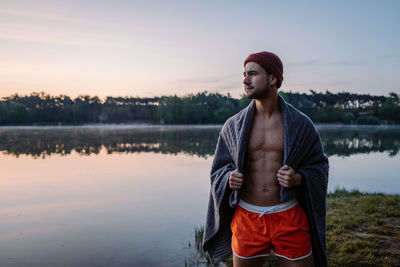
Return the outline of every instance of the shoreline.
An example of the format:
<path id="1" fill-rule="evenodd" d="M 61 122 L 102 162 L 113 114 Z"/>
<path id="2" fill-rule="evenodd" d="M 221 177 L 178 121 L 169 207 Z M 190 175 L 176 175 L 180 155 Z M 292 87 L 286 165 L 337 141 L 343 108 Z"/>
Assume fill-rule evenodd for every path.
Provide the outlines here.
<path id="1" fill-rule="evenodd" d="M 96 123 L 74 124 L 47 124 L 11 125 L 0 125 L 0 129 L 57 129 L 80 128 L 122 128 L 120 129 L 130 128 L 134 129 L 139 128 L 201 128 L 199 129 L 208 128 L 221 128 L 224 124 L 163 124 L 141 123 L 136 123 Z M 318 130 L 331 129 L 400 129 L 400 124 L 380 124 L 376 125 L 360 124 L 346 124 L 324 123 L 315 123 L 315 125 Z"/>

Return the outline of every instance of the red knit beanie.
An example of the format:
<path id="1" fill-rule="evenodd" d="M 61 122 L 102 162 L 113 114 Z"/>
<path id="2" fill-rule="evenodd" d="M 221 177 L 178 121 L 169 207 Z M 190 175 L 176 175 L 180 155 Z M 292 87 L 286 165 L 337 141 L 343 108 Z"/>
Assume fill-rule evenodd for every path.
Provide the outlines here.
<path id="1" fill-rule="evenodd" d="M 274 75 L 277 79 L 277 88 L 280 88 L 281 84 L 283 80 L 283 65 L 281 61 L 278 56 L 273 53 L 264 51 L 256 53 L 254 53 L 249 55 L 244 62 L 244 66 L 245 66 L 247 62 L 253 62 L 257 63 L 262 67 L 264 68 L 266 72 Z"/>

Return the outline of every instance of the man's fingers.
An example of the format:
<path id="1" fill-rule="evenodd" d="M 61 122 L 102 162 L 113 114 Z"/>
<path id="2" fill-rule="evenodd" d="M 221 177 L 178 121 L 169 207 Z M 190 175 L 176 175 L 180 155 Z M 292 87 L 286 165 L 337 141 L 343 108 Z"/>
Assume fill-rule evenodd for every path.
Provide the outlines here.
<path id="1" fill-rule="evenodd" d="M 230 182 L 239 183 L 243 183 L 243 179 L 242 178 L 238 178 L 232 177 L 230 178 Z"/>
<path id="2" fill-rule="evenodd" d="M 285 173 L 278 173 L 277 176 L 278 178 L 287 179 L 288 181 L 289 177 L 289 174 Z"/>
<path id="3" fill-rule="evenodd" d="M 290 169 L 288 170 L 280 170 L 278 171 L 278 175 L 286 176 L 290 176 L 294 175 L 294 171 Z"/>
<path id="4" fill-rule="evenodd" d="M 289 184 L 285 181 L 281 179 L 278 179 L 279 184 L 284 187 L 286 188 L 289 187 Z"/>
<path id="5" fill-rule="evenodd" d="M 231 189 L 236 190 L 240 189 L 241 188 L 243 183 L 243 179 L 239 178 L 237 178 L 231 177 L 229 180 L 229 185 Z"/>
<path id="6" fill-rule="evenodd" d="M 289 185 L 286 183 L 280 182 L 279 184 L 284 187 L 288 187 Z"/>
<path id="7" fill-rule="evenodd" d="M 236 190 L 240 189 L 242 187 L 244 179 L 240 177 L 236 177 L 234 172 L 232 172 L 229 178 L 229 184 L 231 189 Z"/>
<path id="8" fill-rule="evenodd" d="M 236 184 L 232 184 L 230 185 L 232 189 L 232 187 L 237 188 L 241 188 L 242 185 Z"/>
<path id="9" fill-rule="evenodd" d="M 242 183 L 232 182 L 229 184 L 237 186 L 242 186 Z"/>
<path id="10" fill-rule="evenodd" d="M 283 182 L 288 183 L 289 181 L 289 179 L 285 177 L 278 177 L 277 180 Z"/>
<path id="11" fill-rule="evenodd" d="M 292 168 L 290 166 L 286 165 L 283 166 L 279 169 L 282 170 L 286 170 L 284 171 L 289 170 Z"/>
<path id="12" fill-rule="evenodd" d="M 233 176 L 243 178 L 244 177 L 242 173 L 241 173 L 236 170 L 231 173 Z"/>
<path id="13" fill-rule="evenodd" d="M 285 179 L 278 178 L 278 182 L 281 184 L 288 184 L 288 181 L 284 180 Z"/>
<path id="14" fill-rule="evenodd" d="M 283 170 L 279 170 L 278 173 L 279 174 L 283 175 L 287 175 L 290 174 L 290 171 Z"/>
<path id="15" fill-rule="evenodd" d="M 279 184 L 285 187 L 288 187 L 289 185 L 289 180 L 285 178 L 279 178 L 278 176 L 278 180 L 277 178 Z"/>
<path id="16" fill-rule="evenodd" d="M 280 184 L 281 186 L 285 188 L 289 188 L 290 187 L 286 184 Z"/>
<path id="17" fill-rule="evenodd" d="M 235 181 L 240 182 L 238 181 L 243 181 L 244 179 L 239 177 L 231 176 L 230 179 L 231 181 Z"/>

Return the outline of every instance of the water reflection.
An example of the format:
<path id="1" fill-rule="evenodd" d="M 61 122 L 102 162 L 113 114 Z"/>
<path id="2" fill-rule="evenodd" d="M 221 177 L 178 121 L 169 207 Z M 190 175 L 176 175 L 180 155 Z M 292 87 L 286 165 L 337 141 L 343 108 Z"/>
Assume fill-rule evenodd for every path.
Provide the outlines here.
<path id="1" fill-rule="evenodd" d="M 80 266 L 183 266 L 188 250 L 184 250 L 195 226 L 204 221 L 209 189 L 209 169 L 211 158 L 192 157 L 182 154 L 175 155 L 158 153 L 118 153 L 108 154 L 104 149 L 98 154 L 83 157 L 73 151 L 67 158 L 57 154 L 42 160 L 35 160 L 30 156 L 22 155 L 18 158 L 0 154 L 1 169 L 0 182 L 0 194 L 2 198 L 0 205 L 0 267 L 27 266 L 37 267 Z M 187 258 L 190 263 L 193 258 Z"/>
<path id="2" fill-rule="evenodd" d="M 387 152 L 391 158 L 399 153 L 400 143 L 400 127 L 392 126 L 394 127 L 382 126 L 321 126 L 319 129 L 324 145 L 325 151 L 329 156 L 333 155 L 346 157 L 354 154 L 361 154 L 373 152 Z"/>
<path id="3" fill-rule="evenodd" d="M 0 128 L 0 151 L 14 156 L 27 155 L 44 158 L 53 154 L 69 155 L 73 150 L 83 155 L 99 154 L 102 149 L 106 150 L 108 154 L 121 152 L 128 153 L 150 152 L 172 154 L 182 153 L 206 158 L 213 155 L 219 131 L 221 126 L 82 126 L 78 127 L 6 127 Z M 318 126 L 325 148 L 325 152 L 330 156 L 334 155 L 346 157 L 355 154 L 374 152 L 386 152 L 391 156 L 398 155 L 400 147 L 400 126 L 370 126 L 366 127 L 358 126 Z"/>
<path id="4" fill-rule="evenodd" d="M 18 128 L 12 127 L 0 128 L 0 151 L 16 156 L 23 154 L 44 158 L 53 154 L 67 155 L 74 151 L 82 155 L 98 154 L 104 148 L 108 154 L 119 152 L 135 153 L 136 152 L 151 152 L 169 154 L 183 153 L 202 157 L 206 157 L 213 154 L 220 127 L 220 126 L 187 127 L 177 126 L 99 126 L 97 127 L 83 126 L 81 127 L 30 127 Z"/>

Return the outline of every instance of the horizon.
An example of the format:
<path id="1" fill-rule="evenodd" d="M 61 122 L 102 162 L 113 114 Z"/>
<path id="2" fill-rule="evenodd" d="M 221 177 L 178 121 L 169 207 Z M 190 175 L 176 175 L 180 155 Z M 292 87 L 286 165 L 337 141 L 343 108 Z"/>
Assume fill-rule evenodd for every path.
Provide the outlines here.
<path id="1" fill-rule="evenodd" d="M 52 95 L 94 95 L 100 98 L 122 96 L 153 97 L 167 95 L 182 96 L 206 91 L 212 93 L 229 94 L 237 98 L 243 93 L 242 76 L 244 59 L 251 53 L 265 50 L 273 52 L 280 57 L 284 65 L 284 78 L 281 90 L 305 94 L 310 91 L 335 93 L 342 92 L 381 95 L 399 92 L 400 78 L 400 28 L 395 26 L 400 24 L 398 13 L 400 1 L 385 1 L 385 5 L 375 1 L 356 1 L 349 3 L 343 0 L 330 3 L 309 2 L 305 3 L 258 2 L 248 3 L 215 2 L 159 1 L 153 0 L 145 3 L 120 1 L 97 1 L 95 6 L 91 1 L 58 1 L 42 0 L 33 2 L 25 0 L 11 1 L 0 0 L 1 29 L 0 36 L 0 99 L 16 93 L 22 95 L 43 91 Z"/>
<path id="2" fill-rule="evenodd" d="M 29 97 L 35 94 L 40 95 L 49 96 L 53 98 L 63 96 L 69 97 L 72 101 L 80 96 L 88 96 L 91 98 L 98 97 L 102 101 L 106 101 L 108 97 L 115 98 L 152 98 L 171 97 L 176 96 L 180 98 L 189 97 L 187 96 L 201 94 L 203 93 L 208 95 L 211 94 L 219 94 L 222 96 L 229 96 L 234 99 L 240 99 L 245 95 L 244 93 L 238 96 L 234 96 L 228 92 L 223 93 L 215 92 L 210 92 L 206 90 L 197 92 L 193 92 L 185 94 L 177 95 L 179 94 L 173 94 L 167 95 L 169 94 L 150 96 L 143 96 L 123 95 L 111 96 L 113 95 L 108 95 L 101 97 L 97 95 L 81 94 L 72 96 L 65 94 L 52 94 L 44 91 L 36 92 L 31 92 L 27 94 L 20 94 L 16 93 L 6 96 L 0 97 L 0 101 L 4 101 L 5 98 L 10 97 L 17 95 L 20 97 Z M 326 90 L 325 92 L 317 91 L 310 89 L 309 91 L 305 92 L 286 91 L 278 90 L 284 93 L 293 94 L 297 94 L 295 93 L 310 95 L 312 94 L 311 91 L 315 91 L 316 93 L 327 94 L 328 92 L 332 94 L 338 94 L 345 93 L 360 95 L 369 95 L 375 97 L 388 97 L 392 93 L 397 94 L 400 98 L 400 93 L 390 92 L 385 95 L 381 94 L 359 93 L 351 92 L 347 91 L 333 92 Z"/>

